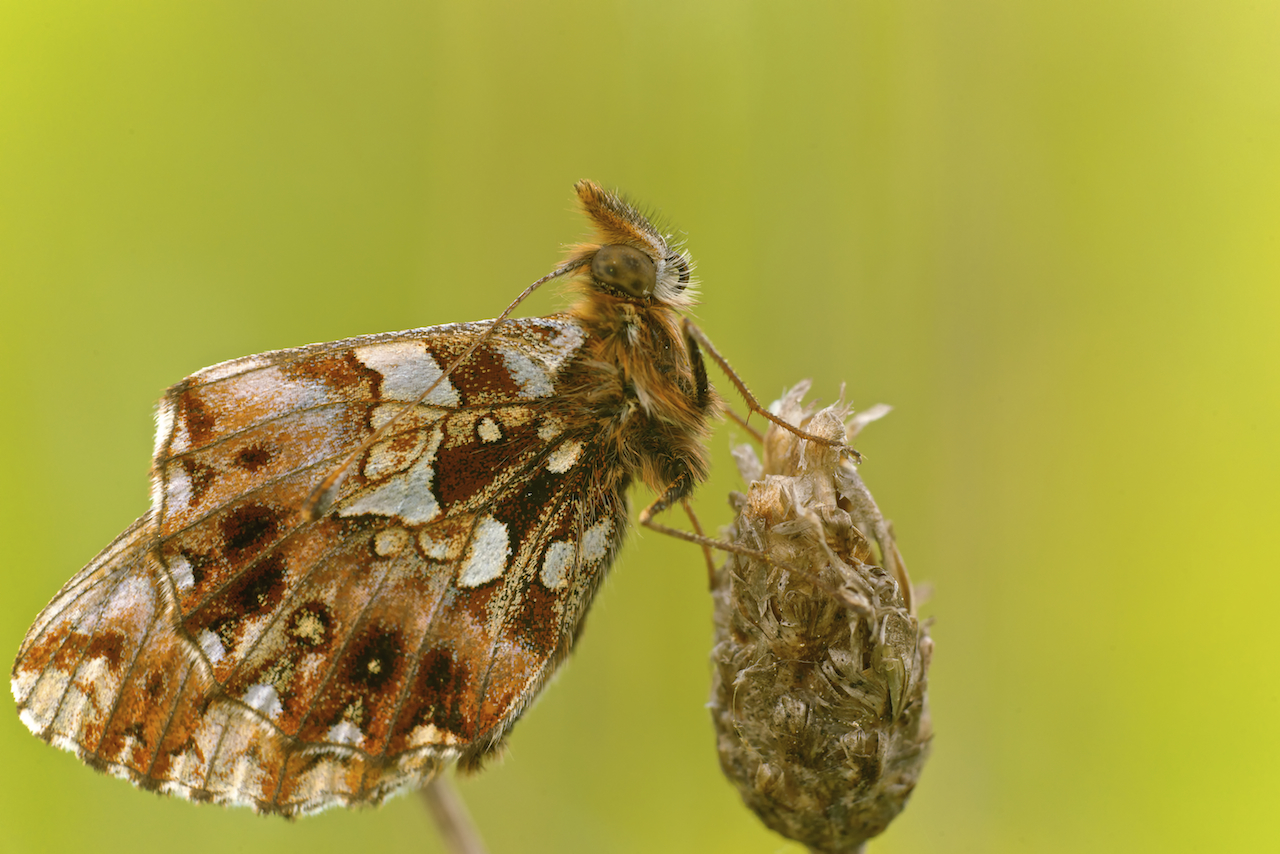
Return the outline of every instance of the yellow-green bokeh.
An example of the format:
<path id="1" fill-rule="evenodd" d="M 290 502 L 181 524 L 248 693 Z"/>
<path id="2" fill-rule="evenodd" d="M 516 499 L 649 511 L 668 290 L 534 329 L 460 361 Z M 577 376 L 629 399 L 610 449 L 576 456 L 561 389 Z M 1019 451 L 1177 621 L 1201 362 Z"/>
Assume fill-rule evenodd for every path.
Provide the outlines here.
<path id="1" fill-rule="evenodd" d="M 581 234 L 570 185 L 591 176 L 661 210 L 688 238 L 705 288 L 699 321 L 763 398 L 806 376 L 826 400 L 845 382 L 855 404 L 894 403 L 896 412 L 863 435 L 864 475 L 895 524 L 914 576 L 933 585 L 935 754 L 907 810 L 873 852 L 1257 851 L 1280 838 L 1280 643 L 1275 637 L 1280 506 L 1280 5 L 1272 2 L 676 2 L 23 2 L 0 7 L 0 572 L 0 652 L 11 656 L 34 615 L 65 580 L 145 508 L 152 403 L 166 385 L 209 363 L 265 349 L 495 314 Z M 758 827 L 718 772 L 707 710 L 710 610 L 698 551 L 651 534 L 632 537 L 568 667 L 514 732 L 508 757 L 462 787 L 494 851 L 800 851 Z M 33 739 L 11 711 L 0 716 L 0 847 L 7 851 L 438 851 L 419 802 L 405 797 L 377 811 L 333 812 L 294 824 L 140 793 Z M 732 428 L 714 437 L 716 476 L 699 494 L 705 524 L 726 523 Z M 551 311 L 563 300 L 540 296 L 530 311 Z"/>

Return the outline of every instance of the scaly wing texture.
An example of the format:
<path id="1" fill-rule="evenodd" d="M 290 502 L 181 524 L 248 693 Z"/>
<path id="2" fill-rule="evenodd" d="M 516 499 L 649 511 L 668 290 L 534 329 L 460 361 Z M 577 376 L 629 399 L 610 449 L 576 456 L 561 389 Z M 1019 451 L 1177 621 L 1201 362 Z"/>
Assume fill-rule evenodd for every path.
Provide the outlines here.
<path id="1" fill-rule="evenodd" d="M 324 516 L 306 523 L 297 512 L 313 490 L 348 454 L 412 403 L 488 324 L 436 327 L 253 356 L 205 369 L 172 389 L 161 404 L 153 478 L 153 508 L 68 584 L 36 620 L 16 660 L 11 683 L 22 717 L 35 734 L 143 787 L 285 814 L 313 812 L 334 805 L 378 801 L 393 791 L 425 780 L 448 760 L 476 761 L 494 747 L 565 655 L 625 530 L 624 476 L 608 464 L 605 439 L 555 406 L 557 382 L 582 351 L 583 332 L 569 317 L 508 323 L 420 404 L 401 416 L 343 475 Z"/>

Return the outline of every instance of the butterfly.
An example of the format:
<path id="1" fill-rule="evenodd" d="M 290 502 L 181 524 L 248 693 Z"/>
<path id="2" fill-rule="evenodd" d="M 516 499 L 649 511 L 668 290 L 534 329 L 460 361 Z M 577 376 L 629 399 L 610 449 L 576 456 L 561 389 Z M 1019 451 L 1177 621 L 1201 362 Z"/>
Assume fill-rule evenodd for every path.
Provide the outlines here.
<path id="1" fill-rule="evenodd" d="M 704 440 L 721 408 L 701 354 L 711 343 L 680 314 L 693 303 L 689 257 L 621 197 L 585 180 L 575 187 L 596 239 L 572 248 L 566 261 L 524 293 L 551 279 L 574 276 L 582 293 L 569 311 L 547 317 L 507 320 L 518 299 L 495 321 L 437 326 L 258 354 L 205 368 L 169 389 L 158 406 L 150 509 L 62 588 L 31 626 L 15 661 L 10 682 L 22 720 L 35 735 L 143 788 L 289 816 L 366 803 L 427 781 L 450 762 L 474 770 L 495 749 L 570 651 L 628 527 L 627 488 L 638 479 L 659 494 L 639 520 L 662 530 L 651 516 L 686 498 L 709 472 Z"/>

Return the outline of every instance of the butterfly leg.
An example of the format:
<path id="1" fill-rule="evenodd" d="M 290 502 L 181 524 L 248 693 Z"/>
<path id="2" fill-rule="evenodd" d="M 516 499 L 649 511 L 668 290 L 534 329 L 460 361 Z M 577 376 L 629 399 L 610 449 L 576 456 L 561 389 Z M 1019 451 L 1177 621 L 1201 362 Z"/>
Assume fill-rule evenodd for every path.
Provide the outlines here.
<path id="1" fill-rule="evenodd" d="M 855 450 L 833 440 L 811 434 L 792 425 L 768 411 L 753 395 L 722 354 L 720 354 L 711 341 L 701 329 L 685 317 L 682 324 L 686 340 L 700 345 L 722 370 L 730 381 L 743 397 L 750 411 L 756 413 L 801 438 L 831 447 L 837 447 L 848 453 L 857 461 L 861 462 L 861 455 Z"/>
<path id="2" fill-rule="evenodd" d="M 725 405 L 723 411 L 728 418 L 733 421 L 742 428 L 758 443 L 763 443 L 764 439 L 764 434 L 757 430 L 748 423 L 747 419 L 739 415 L 732 409 Z"/>
<path id="3" fill-rule="evenodd" d="M 862 600 L 821 580 L 816 574 L 776 560 L 764 551 L 748 548 L 734 543 L 705 536 L 700 531 L 693 533 L 659 523 L 652 518 L 678 501 L 684 502 L 689 491 L 687 475 L 681 475 L 664 493 L 640 513 L 638 521 L 642 526 L 666 535 L 702 546 L 707 557 L 710 571 L 715 572 L 709 554 L 710 549 L 738 554 L 758 560 L 782 570 L 804 577 L 847 607 L 862 610 L 865 606 Z M 699 527 L 695 521 L 695 528 Z"/>
<path id="4" fill-rule="evenodd" d="M 669 508 L 677 502 L 684 502 L 691 489 L 691 481 L 688 473 L 683 473 L 653 502 L 641 511 L 638 520 L 641 525 L 655 531 L 702 546 L 706 549 L 734 552 L 759 559 L 769 561 L 768 556 L 761 552 L 705 536 L 702 532 L 693 533 L 665 525 L 654 521 L 653 517 Z"/>
<path id="5" fill-rule="evenodd" d="M 704 544 L 701 546 L 707 567 L 709 589 L 714 588 L 715 572 L 715 566 L 711 546 Z M 686 498 L 681 500 L 682 506 L 697 536 L 704 536 L 702 528 L 689 500 Z"/>

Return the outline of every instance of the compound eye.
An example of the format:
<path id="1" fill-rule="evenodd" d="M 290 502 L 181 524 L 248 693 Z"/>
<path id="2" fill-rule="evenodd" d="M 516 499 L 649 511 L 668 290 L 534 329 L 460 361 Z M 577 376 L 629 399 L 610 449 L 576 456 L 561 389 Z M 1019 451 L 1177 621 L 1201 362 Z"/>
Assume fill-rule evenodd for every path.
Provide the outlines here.
<path id="1" fill-rule="evenodd" d="M 625 245 L 606 245 L 599 249 L 592 260 L 591 269 L 592 275 L 597 282 L 622 291 L 634 297 L 650 297 L 656 286 L 656 269 L 652 260 L 644 253 L 633 247 Z"/>

